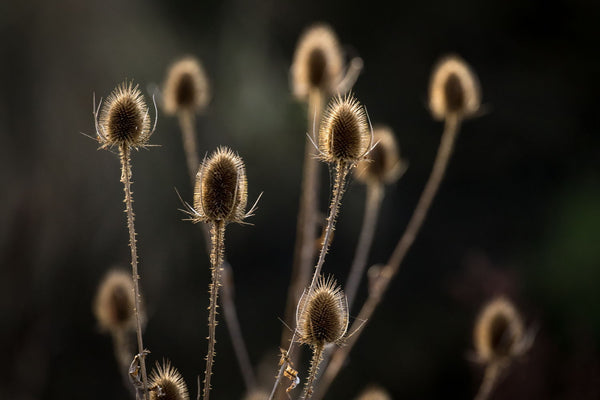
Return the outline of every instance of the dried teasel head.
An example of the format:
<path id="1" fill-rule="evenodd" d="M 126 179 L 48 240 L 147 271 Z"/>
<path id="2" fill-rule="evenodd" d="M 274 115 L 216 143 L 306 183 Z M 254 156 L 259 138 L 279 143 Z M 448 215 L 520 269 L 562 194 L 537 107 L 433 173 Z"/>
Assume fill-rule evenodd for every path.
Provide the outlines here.
<path id="1" fill-rule="evenodd" d="M 509 300 L 501 297 L 494 300 L 484 306 L 477 319 L 474 331 L 474 341 L 478 359 L 485 363 L 500 362 L 505 361 L 513 357 L 521 355 L 527 346 L 525 345 L 527 341 L 522 320 L 518 312 Z"/>
<path id="2" fill-rule="evenodd" d="M 95 108 L 94 113 L 97 136 L 102 148 L 106 148 L 115 146 L 142 147 L 146 145 L 154 130 L 151 126 L 149 111 L 138 85 L 135 85 L 131 82 L 124 82 L 115 88 L 103 104 L 99 104 L 98 108 L 103 107 L 99 111 Z"/>
<path id="3" fill-rule="evenodd" d="M 150 400 L 189 400 L 189 396 L 187 387 L 182 376 L 177 369 L 173 367 L 169 361 L 164 361 L 162 366 L 157 362 L 152 372 L 149 383 L 150 389 Z"/>
<path id="4" fill-rule="evenodd" d="M 220 147 L 201 163 L 196 178 L 194 197 L 194 207 L 191 219 L 195 222 L 212 222 L 219 221 L 240 223 L 254 211 L 246 213 L 247 197 L 247 181 L 244 163 L 242 159 L 230 149 L 225 147 Z"/>
<path id="5" fill-rule="evenodd" d="M 452 55 L 442 58 L 437 64 L 432 72 L 429 90 L 429 107 L 435 119 L 444 119 L 450 116 L 456 116 L 462 118 L 473 116 L 479 110 L 480 104 L 480 88 L 478 78 L 469 66 L 464 60 L 457 56 Z"/>
<path id="6" fill-rule="evenodd" d="M 326 95 L 334 94 L 342 76 L 344 61 L 338 40 L 332 29 L 327 24 L 314 24 L 302 34 L 297 45 L 291 69 L 292 84 L 294 96 L 300 100 L 306 99 L 312 90 L 317 90 Z"/>
<path id="7" fill-rule="evenodd" d="M 298 304 L 296 319 L 299 339 L 300 342 L 315 347 L 322 346 L 332 343 L 339 343 L 343 338 L 346 333 L 348 326 L 348 310 L 347 299 L 341 288 L 332 277 L 325 279 L 321 276 L 318 281 L 316 287 L 311 291 L 305 290 Z"/>
<path id="8" fill-rule="evenodd" d="M 123 271 L 117 270 L 113 270 L 107 274 L 99 286 L 94 303 L 94 312 L 99 324 L 102 329 L 115 333 L 118 333 L 130 330 L 135 330 L 136 323 L 134 310 L 135 304 L 135 300 L 131 275 Z"/>
<path id="9" fill-rule="evenodd" d="M 351 93 L 343 97 L 339 96 L 335 97 L 330 103 L 326 111 L 320 126 L 318 144 L 320 154 L 323 161 L 331 163 L 356 163 L 367 155 L 373 142 L 373 138 L 365 109 Z"/>
<path id="10" fill-rule="evenodd" d="M 358 180 L 364 183 L 391 183 L 395 181 L 399 178 L 406 168 L 405 163 L 400 159 L 398 146 L 391 128 L 384 126 L 378 126 L 373 129 L 373 141 L 375 144 L 373 148 L 365 159 L 358 162 L 355 175 Z"/>
<path id="11" fill-rule="evenodd" d="M 363 391 L 355 400 L 391 400 L 392 398 L 389 393 L 382 388 L 378 386 L 370 386 Z"/>
<path id="12" fill-rule="evenodd" d="M 210 90 L 208 80 L 201 63 L 194 57 L 188 56 L 172 64 L 168 72 L 163 91 L 164 108 L 166 113 L 171 115 L 181 111 L 200 111 L 205 108 L 208 103 L 210 96 Z"/>

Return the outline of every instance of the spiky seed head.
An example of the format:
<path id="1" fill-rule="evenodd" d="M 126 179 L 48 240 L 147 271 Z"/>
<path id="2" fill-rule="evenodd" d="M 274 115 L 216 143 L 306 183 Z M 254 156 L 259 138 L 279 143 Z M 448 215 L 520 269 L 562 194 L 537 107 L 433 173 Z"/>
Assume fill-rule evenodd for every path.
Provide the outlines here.
<path id="1" fill-rule="evenodd" d="M 505 360 L 519 354 L 524 337 L 524 329 L 522 320 L 519 314 L 511 302 L 507 299 L 502 297 L 496 299 L 485 305 L 479 315 L 475 326 L 474 335 L 475 349 L 480 360 L 486 363 Z"/>
<path id="2" fill-rule="evenodd" d="M 138 85 L 134 86 L 132 81 L 122 83 L 113 90 L 104 103 L 100 112 L 98 123 L 98 129 L 99 139 L 103 148 L 123 145 L 137 147 L 144 146 L 148 141 L 150 134 L 150 118 L 146 104 Z"/>
<path id="3" fill-rule="evenodd" d="M 194 57 L 188 56 L 172 64 L 168 71 L 163 93 L 164 97 L 164 108 L 166 113 L 170 114 L 174 114 L 180 111 L 200 111 L 205 108 L 208 103 L 210 96 L 210 90 L 207 77 L 201 63 Z"/>
<path id="4" fill-rule="evenodd" d="M 247 195 L 247 181 L 244 163 L 242 159 L 230 149 L 225 147 L 219 147 L 216 151 L 201 163 L 196 178 L 194 197 L 194 207 L 197 213 L 197 221 L 210 222 L 218 221 L 231 222 L 242 222 L 246 215 Z"/>
<path id="5" fill-rule="evenodd" d="M 115 333 L 123 332 L 129 330 L 134 330 L 136 325 L 134 309 L 135 305 L 135 300 L 131 275 L 123 271 L 117 270 L 113 270 L 106 275 L 99 286 L 94 303 L 94 312 L 99 324 L 102 329 Z"/>
<path id="6" fill-rule="evenodd" d="M 370 386 L 363 391 L 357 398 L 357 400 L 391 400 L 392 398 L 387 391 L 382 388 L 378 386 Z"/>
<path id="7" fill-rule="evenodd" d="M 319 132 L 319 147 L 322 159 L 326 162 L 345 162 L 354 163 L 362 159 L 367 153 L 372 142 L 371 132 L 364 107 L 358 101 L 351 93 L 343 97 L 339 96 L 335 97 L 329 104 L 322 121 Z"/>
<path id="8" fill-rule="evenodd" d="M 399 156 L 399 149 L 392 130 L 386 126 L 379 126 L 374 128 L 373 133 L 373 142 L 377 144 L 369 153 L 367 157 L 359 162 L 355 171 L 356 178 L 364 183 L 391 183 L 397 180 L 404 168 L 403 163 Z"/>
<path id="9" fill-rule="evenodd" d="M 158 362 L 152 372 L 149 384 L 151 389 L 150 392 L 150 400 L 189 400 L 188 389 L 182 376 L 176 368 L 171 365 L 170 361 L 163 361 L 162 367 Z"/>
<path id="10" fill-rule="evenodd" d="M 299 341 L 314 347 L 319 346 L 323 346 L 330 343 L 339 343 L 345 335 L 348 325 L 348 312 L 347 299 L 341 288 L 332 277 L 325 279 L 321 276 L 318 281 L 315 288 L 310 292 L 306 289 L 298 304 L 296 320 L 299 337 Z"/>
<path id="11" fill-rule="evenodd" d="M 305 100 L 312 90 L 318 90 L 326 95 L 334 94 L 342 75 L 343 65 L 343 56 L 336 35 L 328 25 L 320 23 L 312 26 L 305 31 L 300 38 L 297 45 L 291 69 L 292 83 L 294 96 L 300 100 Z"/>
<path id="12" fill-rule="evenodd" d="M 463 118 L 471 116 L 479 110 L 480 104 L 480 88 L 478 78 L 466 62 L 461 58 L 454 55 L 443 57 L 436 65 L 431 76 L 429 91 L 429 106 L 434 118 L 441 120 L 453 115 Z"/>

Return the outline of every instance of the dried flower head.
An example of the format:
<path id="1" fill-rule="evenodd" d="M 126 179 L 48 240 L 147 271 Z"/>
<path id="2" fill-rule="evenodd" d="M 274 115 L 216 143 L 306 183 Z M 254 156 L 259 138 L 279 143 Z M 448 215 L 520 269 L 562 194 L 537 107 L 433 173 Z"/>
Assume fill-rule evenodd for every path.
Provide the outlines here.
<path id="1" fill-rule="evenodd" d="M 162 367 L 157 361 L 155 368 L 152 372 L 149 383 L 150 387 L 150 400 L 189 400 L 189 396 L 187 387 L 182 376 L 177 369 L 173 367 L 169 361 L 163 361 Z"/>
<path id="2" fill-rule="evenodd" d="M 318 90 L 327 95 L 334 94 L 343 72 L 343 56 L 336 35 L 328 25 L 322 24 L 316 24 L 307 29 L 300 38 L 296 49 L 291 69 L 293 92 L 296 97 L 301 100 L 306 99 L 312 90 Z"/>
<path id="3" fill-rule="evenodd" d="M 225 147 L 219 147 L 213 154 L 202 162 L 196 177 L 196 183 L 194 195 L 194 208 L 192 218 L 195 222 L 223 221 L 228 222 L 241 222 L 252 212 L 246 213 L 247 197 L 247 181 L 244 163 L 242 159 L 230 149 Z"/>
<path id="4" fill-rule="evenodd" d="M 486 305 L 481 312 L 476 323 L 474 333 L 474 340 L 478 358 L 483 362 L 488 363 L 498 361 L 502 361 L 521 354 L 524 348 L 525 338 L 523 323 L 519 314 L 511 302 L 505 298 L 497 298 Z"/>
<path id="5" fill-rule="evenodd" d="M 174 114 L 180 111 L 200 111 L 207 106 L 210 96 L 210 91 L 207 77 L 201 63 L 194 57 L 188 56 L 174 63 L 169 69 L 163 91 L 165 112 L 169 114 Z"/>
<path id="6" fill-rule="evenodd" d="M 472 70 L 464 60 L 457 56 L 447 56 L 440 60 L 434 69 L 431 78 L 429 92 L 429 103 L 431 111 L 435 119 L 445 119 L 450 115 L 454 115 L 463 118 L 471 116 L 479 110 L 480 104 L 480 90 L 478 78 Z"/>
<path id="7" fill-rule="evenodd" d="M 370 386 L 363 391 L 357 398 L 357 400 L 391 400 L 392 398 L 387 391 L 382 388 L 378 386 Z"/>
<path id="8" fill-rule="evenodd" d="M 331 343 L 339 343 L 346 333 L 348 326 L 348 312 L 347 299 L 341 288 L 332 277 L 325 279 L 321 276 L 318 281 L 316 287 L 310 292 L 306 289 L 298 303 L 296 319 L 299 341 L 315 347 L 322 346 Z"/>
<path id="9" fill-rule="evenodd" d="M 123 271 L 117 270 L 113 270 L 107 274 L 99 286 L 94 305 L 94 312 L 99 324 L 102 329 L 110 331 L 114 333 L 129 330 L 134 330 L 136 325 L 134 309 L 135 303 L 132 280 L 131 275 Z"/>
<path id="10" fill-rule="evenodd" d="M 142 147 L 146 145 L 155 128 L 151 128 L 149 111 L 138 85 L 133 86 L 133 82 L 129 82 L 124 82 L 115 88 L 102 105 L 102 99 L 94 113 L 97 137 L 103 148 L 111 147 L 113 146 Z M 97 110 L 102 106 L 100 112 Z"/>
<path id="11" fill-rule="evenodd" d="M 373 137 L 369 125 L 367 116 L 364 108 L 351 93 L 343 97 L 339 96 L 335 97 L 330 103 L 322 120 L 319 132 L 319 149 L 322 159 L 326 162 L 343 162 L 354 163 L 362 159 L 369 151 L 373 141 Z"/>
<path id="12" fill-rule="evenodd" d="M 386 126 L 379 126 L 374 128 L 373 133 L 373 138 L 375 145 L 364 160 L 359 161 L 355 174 L 356 178 L 364 183 L 376 182 L 374 183 L 391 183 L 398 179 L 405 169 L 405 167 L 399 156 L 399 149 L 392 130 Z"/>

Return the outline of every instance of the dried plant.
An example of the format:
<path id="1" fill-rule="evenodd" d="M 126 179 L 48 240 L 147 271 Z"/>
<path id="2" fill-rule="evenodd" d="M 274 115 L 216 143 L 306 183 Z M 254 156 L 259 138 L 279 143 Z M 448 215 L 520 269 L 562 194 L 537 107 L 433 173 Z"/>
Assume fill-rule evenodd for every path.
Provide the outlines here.
<path id="1" fill-rule="evenodd" d="M 389 393 L 382 388 L 377 386 L 370 386 L 361 393 L 355 400 L 393 400 Z"/>
<path id="2" fill-rule="evenodd" d="M 162 366 L 157 362 L 150 377 L 150 400 L 189 400 L 189 396 L 187 387 L 183 378 L 177 369 L 171 365 L 170 361 L 163 361 Z"/>

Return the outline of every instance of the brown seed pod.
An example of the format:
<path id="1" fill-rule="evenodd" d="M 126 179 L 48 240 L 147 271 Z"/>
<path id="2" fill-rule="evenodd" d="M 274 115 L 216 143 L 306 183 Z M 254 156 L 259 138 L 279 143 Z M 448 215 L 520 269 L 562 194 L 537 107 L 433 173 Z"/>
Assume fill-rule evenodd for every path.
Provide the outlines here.
<path id="1" fill-rule="evenodd" d="M 163 94 L 164 108 L 166 113 L 171 115 L 181 111 L 200 111 L 205 108 L 208 103 L 210 96 L 210 90 L 208 80 L 201 63 L 194 57 L 188 56 L 172 64 L 168 71 L 166 80 L 164 86 Z"/>
<path id="2" fill-rule="evenodd" d="M 334 94 L 343 72 L 343 56 L 336 35 L 328 25 L 322 24 L 315 24 L 306 30 L 299 39 L 296 49 L 291 69 L 293 92 L 296 98 L 303 100 L 307 98 L 311 90 L 318 90 L 327 95 Z"/>
<path id="3" fill-rule="evenodd" d="M 299 342 L 316 347 L 323 346 L 330 343 L 339 343 L 346 333 L 348 326 L 348 309 L 346 297 L 341 288 L 332 277 L 325 279 L 321 276 L 312 292 L 305 290 L 298 304 L 296 318 Z"/>
<path id="4" fill-rule="evenodd" d="M 244 163 L 242 159 L 230 149 L 225 147 L 219 147 L 210 157 L 202 162 L 196 177 L 194 200 L 195 215 L 192 219 L 196 222 L 222 221 L 227 222 L 242 222 L 247 215 L 245 210 L 247 203 L 247 181 Z"/>
<path id="5" fill-rule="evenodd" d="M 382 388 L 378 386 L 370 386 L 363 391 L 356 399 L 359 400 L 391 400 L 392 398 L 387 391 Z"/>
<path id="6" fill-rule="evenodd" d="M 133 86 L 133 82 L 124 82 L 112 91 L 104 103 L 100 112 L 99 119 L 96 120 L 96 129 L 99 140 L 103 148 L 123 145 L 137 147 L 144 146 L 152 133 L 150 129 L 150 116 L 143 96 L 137 85 Z"/>
<path id="7" fill-rule="evenodd" d="M 339 96 L 335 97 L 330 103 L 322 120 L 319 132 L 319 148 L 323 161 L 332 163 L 339 162 L 355 163 L 364 157 L 368 152 L 372 143 L 372 136 L 366 113 L 363 107 L 353 95 L 350 94 L 343 97 Z"/>
<path id="8" fill-rule="evenodd" d="M 376 144 L 365 159 L 358 162 L 355 174 L 356 178 L 363 183 L 391 183 L 398 179 L 405 169 L 405 167 L 399 156 L 399 149 L 392 130 L 386 126 L 379 126 L 374 128 L 373 133 L 373 142 Z"/>
<path id="9" fill-rule="evenodd" d="M 131 275 L 123 271 L 117 270 L 113 270 L 107 274 L 99 286 L 97 294 L 94 303 L 94 312 L 100 327 L 105 330 L 115 333 L 123 332 L 129 330 L 134 330 L 136 325 L 134 309 L 135 301 Z"/>
<path id="10" fill-rule="evenodd" d="M 429 90 L 429 107 L 435 119 L 444 119 L 451 115 L 455 115 L 461 118 L 465 118 L 473 115 L 479 110 L 480 104 L 480 88 L 478 78 L 472 70 L 464 60 L 457 56 L 452 55 L 442 58 L 434 68 L 431 78 Z"/>
<path id="11" fill-rule="evenodd" d="M 182 376 L 177 369 L 173 367 L 169 361 L 163 361 L 162 367 L 157 361 L 155 368 L 152 372 L 149 383 L 150 389 L 150 400 L 189 400 L 188 389 Z"/>
<path id="12" fill-rule="evenodd" d="M 475 347 L 478 357 L 482 362 L 487 363 L 505 360 L 520 354 L 523 347 L 524 339 L 524 329 L 522 320 L 519 314 L 511 302 L 505 298 L 497 298 L 486 305 L 480 313 L 477 320 L 474 331 L 474 339 Z"/>

